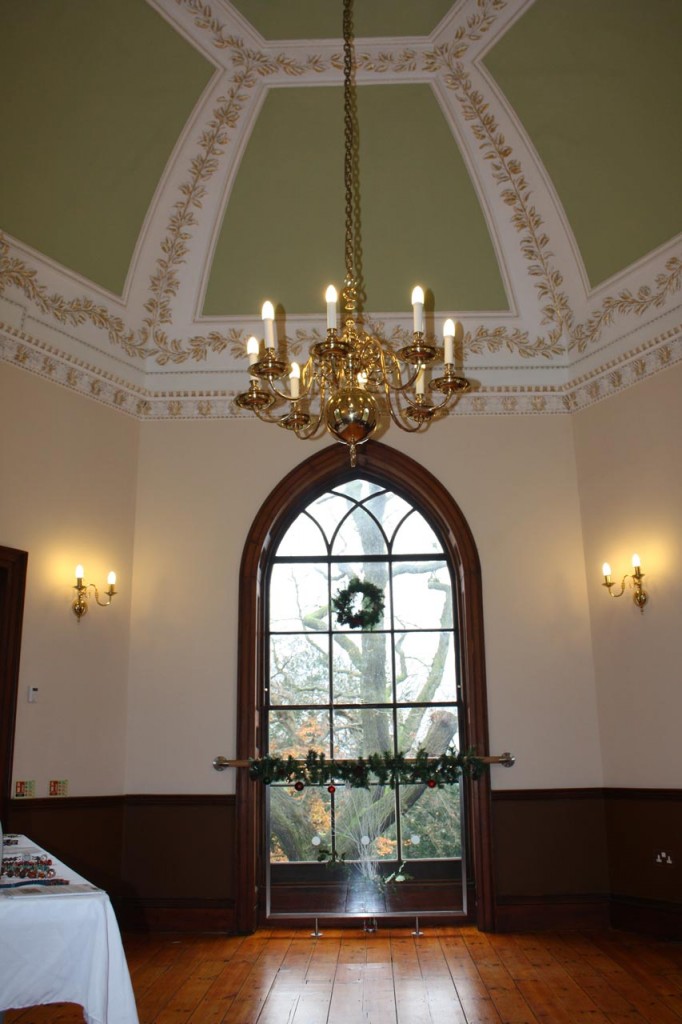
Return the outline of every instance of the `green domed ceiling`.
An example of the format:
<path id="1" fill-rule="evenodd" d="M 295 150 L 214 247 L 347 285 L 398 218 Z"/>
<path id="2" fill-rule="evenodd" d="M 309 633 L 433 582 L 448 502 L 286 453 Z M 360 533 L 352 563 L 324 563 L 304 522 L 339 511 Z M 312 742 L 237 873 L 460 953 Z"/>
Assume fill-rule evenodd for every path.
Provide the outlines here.
<path id="1" fill-rule="evenodd" d="M 213 72 L 213 67 L 148 5 L 137 0 L 31 0 L 29 4 L 0 3 L 0 60 L 5 81 L 13 85 L 0 91 L 3 156 L 0 166 L 0 224 L 3 229 L 60 263 L 120 295 L 142 225 L 162 173 L 190 113 Z"/>
<path id="2" fill-rule="evenodd" d="M 337 0 L 288 0 L 277 2 L 270 0 L 236 0 L 233 4 L 264 38 L 269 40 L 288 39 L 331 39 L 340 37 L 341 3 Z M 354 6 L 353 24 L 356 37 L 392 37 L 429 35 L 452 7 L 452 0 L 420 0 L 416 2 L 401 2 L 397 0 L 357 0 Z"/>
<path id="3" fill-rule="evenodd" d="M 25 4 L 0 0 L 1 117 L 4 158 L 0 162 L 0 357 L 139 417 L 239 416 L 232 399 L 248 382 L 245 342 L 251 332 L 261 336 L 260 305 L 267 297 L 279 305 L 278 336 L 289 357 L 304 357 L 308 342 L 324 330 L 324 287 L 344 274 L 344 229 L 341 0 L 31 0 Z M 427 331 L 439 337 L 444 317 L 457 316 L 464 325 L 459 360 L 476 386 L 457 406 L 457 413 L 568 412 L 614 393 L 682 358 L 682 207 L 678 185 L 682 153 L 682 71 L 677 52 L 682 32 L 682 2 L 664 0 L 355 0 L 354 23 L 359 132 L 360 232 L 366 316 L 387 342 L 399 344 L 411 328 L 410 292 L 416 282 L 427 290 Z"/>
<path id="4" fill-rule="evenodd" d="M 651 4 L 633 0 L 542 0 L 530 7 L 488 54 L 484 61 L 527 130 L 558 192 L 585 263 L 591 285 L 595 286 L 682 231 L 682 201 L 680 197 L 680 168 L 682 164 L 682 119 L 679 115 L 682 78 L 679 48 L 682 40 L 682 2 L 665 0 Z"/>
<path id="5" fill-rule="evenodd" d="M 412 288 L 416 283 L 428 284 L 437 308 L 507 309 L 507 302 L 487 227 L 460 153 L 428 85 L 378 85 L 358 88 L 358 120 L 362 127 L 359 192 L 362 217 L 361 253 L 364 284 L 374 311 L 409 310 Z M 323 310 L 326 285 L 333 282 L 340 291 L 344 274 L 344 219 L 343 140 L 338 128 L 343 122 L 343 90 L 331 87 L 271 89 L 252 132 L 231 193 L 213 261 L 204 308 L 206 314 L 219 316 L 250 309 L 257 314 L 265 297 L 278 301 L 289 312 L 315 313 Z"/>

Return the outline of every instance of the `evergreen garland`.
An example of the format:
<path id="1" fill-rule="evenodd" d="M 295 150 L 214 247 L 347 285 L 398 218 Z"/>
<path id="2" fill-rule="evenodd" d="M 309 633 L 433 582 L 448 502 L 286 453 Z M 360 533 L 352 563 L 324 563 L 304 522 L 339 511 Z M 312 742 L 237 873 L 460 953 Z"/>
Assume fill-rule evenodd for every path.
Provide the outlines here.
<path id="1" fill-rule="evenodd" d="M 266 755 L 249 761 L 249 778 L 267 785 L 278 782 L 290 783 L 300 790 L 306 785 L 316 786 L 327 785 L 334 792 L 334 783 L 344 783 L 354 788 L 369 788 L 370 782 L 395 788 L 399 784 L 422 784 L 434 789 L 458 782 L 462 775 L 475 779 L 480 778 L 486 766 L 473 752 L 463 754 L 452 748 L 438 757 L 431 756 L 422 748 L 409 760 L 404 754 L 391 755 L 387 752 L 371 754 L 366 757 L 339 760 L 329 759 L 322 753 L 310 749 L 305 759 Z"/>

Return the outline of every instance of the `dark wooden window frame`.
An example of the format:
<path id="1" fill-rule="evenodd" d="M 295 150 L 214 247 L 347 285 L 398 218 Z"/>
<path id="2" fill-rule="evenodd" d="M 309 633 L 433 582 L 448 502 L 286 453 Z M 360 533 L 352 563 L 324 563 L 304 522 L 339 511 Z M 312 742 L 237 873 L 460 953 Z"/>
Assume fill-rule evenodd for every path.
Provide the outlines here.
<path id="1" fill-rule="evenodd" d="M 456 502 L 436 477 L 406 455 L 377 442 L 369 442 L 360 450 L 357 470 L 350 469 L 347 449 L 339 445 L 328 446 L 299 465 L 274 488 L 257 513 L 244 547 L 240 572 L 238 672 L 237 757 L 243 759 L 259 755 L 259 715 L 266 657 L 264 649 L 267 565 L 286 529 L 303 508 L 322 491 L 360 475 L 388 487 L 425 512 L 438 531 L 452 567 L 461 633 L 461 667 L 466 700 L 468 742 L 481 754 L 488 754 L 488 727 L 480 561 L 471 531 Z M 236 928 L 245 934 L 254 931 L 258 924 L 258 888 L 264 884 L 263 789 L 249 780 L 245 769 L 239 769 L 237 780 L 237 873 Z M 476 896 L 471 918 L 480 930 L 493 930 L 495 901 L 492 859 L 490 780 L 486 774 L 479 782 L 465 782 L 471 864 Z"/>
<path id="2" fill-rule="evenodd" d="M 11 787 L 16 713 L 24 601 L 28 556 L 27 552 L 7 547 L 0 546 L 0 642 L 0 817 L 7 822 Z"/>

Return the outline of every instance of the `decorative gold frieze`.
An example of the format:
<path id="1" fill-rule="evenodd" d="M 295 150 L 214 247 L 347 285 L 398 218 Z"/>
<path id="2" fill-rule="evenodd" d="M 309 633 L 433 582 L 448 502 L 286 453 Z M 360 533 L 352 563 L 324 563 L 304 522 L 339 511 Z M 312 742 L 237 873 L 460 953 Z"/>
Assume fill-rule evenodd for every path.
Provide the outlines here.
<path id="1" fill-rule="evenodd" d="M 610 296 L 604 299 L 599 310 L 592 314 L 585 324 L 578 325 L 574 331 L 570 347 L 582 352 L 589 344 L 598 341 L 605 326 L 613 322 L 616 315 L 627 315 L 634 314 L 640 317 L 653 308 L 661 308 L 669 296 L 679 290 L 682 279 L 682 259 L 675 256 L 666 260 L 664 272 L 657 274 L 653 290 L 649 285 L 641 285 L 634 294 L 630 289 L 623 289 L 617 296 Z"/>

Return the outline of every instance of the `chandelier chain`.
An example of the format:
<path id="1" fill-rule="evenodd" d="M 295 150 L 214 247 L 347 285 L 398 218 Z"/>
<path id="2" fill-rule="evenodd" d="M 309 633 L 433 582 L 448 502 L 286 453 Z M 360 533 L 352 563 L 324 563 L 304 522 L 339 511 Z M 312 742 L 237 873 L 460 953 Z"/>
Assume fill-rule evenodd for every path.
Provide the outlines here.
<path id="1" fill-rule="evenodd" d="M 345 260 L 346 278 L 344 290 L 352 292 L 345 298 L 353 300 L 356 284 L 356 272 L 354 254 L 354 215 L 355 207 L 354 184 L 354 169 L 353 165 L 355 146 L 352 86 L 353 68 L 353 51 L 352 0 L 344 0 L 343 17 L 344 61 L 344 145 L 345 227 Z"/>

